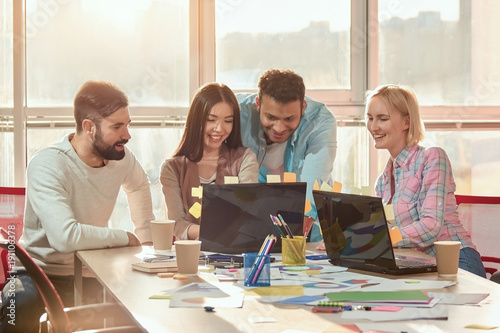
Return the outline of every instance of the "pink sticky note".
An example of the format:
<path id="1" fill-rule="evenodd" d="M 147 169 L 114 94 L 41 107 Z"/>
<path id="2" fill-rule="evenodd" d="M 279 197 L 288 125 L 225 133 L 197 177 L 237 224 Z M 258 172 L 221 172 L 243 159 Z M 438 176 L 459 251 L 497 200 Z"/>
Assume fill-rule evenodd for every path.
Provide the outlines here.
<path id="1" fill-rule="evenodd" d="M 395 312 L 399 311 L 403 309 L 403 307 L 399 306 L 377 306 L 371 308 L 371 311 L 382 311 L 391 312 Z"/>

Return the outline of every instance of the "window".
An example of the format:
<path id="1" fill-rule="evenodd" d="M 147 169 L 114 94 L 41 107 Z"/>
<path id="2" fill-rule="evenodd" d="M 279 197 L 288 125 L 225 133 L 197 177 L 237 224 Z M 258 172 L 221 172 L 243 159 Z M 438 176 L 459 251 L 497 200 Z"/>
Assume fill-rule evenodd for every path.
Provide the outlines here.
<path id="1" fill-rule="evenodd" d="M 159 165 L 178 145 L 189 100 L 196 88 L 207 82 L 215 81 L 224 82 L 237 91 L 255 91 L 259 74 L 269 67 L 291 68 L 304 77 L 308 96 L 327 104 L 338 120 L 338 146 L 333 178 L 343 184 L 345 192 L 372 185 L 388 158 L 383 151 L 374 151 L 364 123 L 363 97 L 366 90 L 385 83 L 402 83 L 414 88 L 421 104 L 421 112 L 427 127 L 427 143 L 438 144 L 447 151 L 453 166 L 458 193 L 493 194 L 500 180 L 493 171 L 500 159 L 495 150 L 500 124 L 500 47 L 496 41 L 500 4 L 493 0 L 476 1 L 464 0 L 351 1 L 309 0 L 213 0 L 209 1 L 181 0 L 86 0 L 70 1 L 48 0 L 25 0 L 25 7 L 21 1 L 0 0 L 0 168 L 0 185 L 14 185 L 13 173 L 26 167 L 20 156 L 31 157 L 35 150 L 60 139 L 66 133 L 73 131 L 72 102 L 76 92 L 85 80 L 98 79 L 113 81 L 130 96 L 132 120 L 130 148 L 140 159 L 157 191 Z M 25 58 L 14 50 L 17 44 L 26 48 Z M 19 33 L 19 26 L 25 26 L 26 32 Z M 15 186 L 24 186 L 17 177 Z"/>
<path id="2" fill-rule="evenodd" d="M 13 84 L 12 86 L 13 78 L 13 26 L 12 15 L 8 15 L 13 12 L 12 4 L 12 0 L 0 0 L 1 13 L 7 13 L 0 16 L 0 109 L 3 107 L 13 107 Z"/>
<path id="3" fill-rule="evenodd" d="M 216 79 L 227 84 L 233 89 L 256 89 L 258 76 L 268 68 L 285 68 L 294 70 L 304 78 L 307 89 L 351 89 L 350 64 L 350 29 L 351 23 L 350 10 L 350 1 L 311 0 L 306 2 L 298 0 L 257 0 L 235 1 L 218 0 L 215 7 L 216 33 Z"/>
<path id="4" fill-rule="evenodd" d="M 500 4 L 496 1 L 462 1 L 458 0 L 438 1 L 407 1 L 402 5 L 395 5 L 393 0 L 379 0 L 380 35 L 379 58 L 379 71 L 380 83 L 404 83 L 412 87 L 418 95 L 421 105 L 454 105 L 470 107 L 488 105 L 498 105 L 500 101 L 500 49 L 498 45 L 496 33 L 500 28 L 500 24 L 497 19 L 500 12 Z"/>
<path id="5" fill-rule="evenodd" d="M 27 106 L 72 106 L 74 95 L 83 82 L 94 79 L 110 81 L 121 87 L 128 95 L 132 105 L 157 106 L 188 105 L 189 96 L 189 54 L 188 1 L 160 0 L 137 1 L 105 0 L 57 1 L 29 0 L 26 5 L 27 81 Z"/>

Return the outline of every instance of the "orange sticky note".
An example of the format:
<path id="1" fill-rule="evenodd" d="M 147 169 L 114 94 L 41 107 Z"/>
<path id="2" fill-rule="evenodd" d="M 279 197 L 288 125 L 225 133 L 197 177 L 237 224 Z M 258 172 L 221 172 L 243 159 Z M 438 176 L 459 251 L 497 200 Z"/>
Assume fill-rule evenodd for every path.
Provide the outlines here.
<path id="1" fill-rule="evenodd" d="M 314 183 L 313 188 L 315 190 L 320 190 L 320 188 L 317 179 Z"/>
<path id="2" fill-rule="evenodd" d="M 391 242 L 393 245 L 399 242 L 403 239 L 402 235 L 398 227 L 394 227 L 389 230 Z"/>
<path id="3" fill-rule="evenodd" d="M 290 182 L 296 182 L 296 174 L 294 173 L 288 172 L 284 172 L 284 178 L 283 182 L 289 183 Z"/>
<path id="4" fill-rule="evenodd" d="M 309 199 L 306 199 L 305 204 L 304 214 L 307 214 L 312 208 L 312 207 L 311 203 Z"/>
<path id="5" fill-rule="evenodd" d="M 199 218 L 201 215 L 201 204 L 199 202 L 195 202 L 191 207 L 189 210 L 189 213 L 196 218 Z"/>
<path id="6" fill-rule="evenodd" d="M 281 178 L 280 175 L 267 175 L 267 183 L 279 183 L 281 182 Z"/>
<path id="7" fill-rule="evenodd" d="M 198 186 L 200 187 L 192 187 L 191 191 L 191 195 L 194 197 L 200 198 L 201 200 L 202 196 L 202 192 L 203 194 L 202 187 L 203 186 Z"/>
<path id="8" fill-rule="evenodd" d="M 342 184 L 336 181 L 335 180 L 332 188 L 332 192 L 340 193 L 342 188 Z"/>

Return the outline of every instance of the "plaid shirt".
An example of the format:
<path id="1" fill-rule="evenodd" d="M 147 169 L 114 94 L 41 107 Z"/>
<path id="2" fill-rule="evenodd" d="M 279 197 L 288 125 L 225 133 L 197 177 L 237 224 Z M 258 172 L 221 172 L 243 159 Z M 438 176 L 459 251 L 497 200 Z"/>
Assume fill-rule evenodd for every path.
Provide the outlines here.
<path id="1" fill-rule="evenodd" d="M 447 154 L 442 148 L 436 147 L 426 148 L 416 145 L 404 149 L 393 162 L 389 160 L 382 174 L 378 177 L 375 189 L 376 195 L 382 198 L 384 205 L 391 201 L 391 175 L 394 167 L 395 192 L 392 201 L 395 217 L 395 222 L 403 236 L 403 240 L 395 245 L 402 247 L 411 247 L 435 256 L 433 242 L 440 240 L 457 240 L 462 242 L 462 247 L 475 247 L 471 240 L 470 235 L 460 222 L 456 208 L 456 202 L 454 194 L 456 187 L 452 173 L 452 169 Z"/>

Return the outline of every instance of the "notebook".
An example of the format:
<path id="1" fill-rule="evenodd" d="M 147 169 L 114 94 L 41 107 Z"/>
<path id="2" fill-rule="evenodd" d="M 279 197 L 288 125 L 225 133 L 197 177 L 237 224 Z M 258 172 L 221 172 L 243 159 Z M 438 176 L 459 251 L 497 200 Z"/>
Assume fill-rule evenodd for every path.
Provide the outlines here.
<path id="1" fill-rule="evenodd" d="M 213 184 L 203 186 L 202 203 L 202 212 L 200 224 L 200 230 L 201 250 L 212 252 L 230 254 L 239 254 L 253 252 L 258 252 L 267 235 L 272 234 L 279 236 L 270 218 L 270 214 L 282 216 L 291 229 L 294 235 L 303 235 L 303 227 L 306 187 L 306 183 L 247 183 L 245 184 L 227 184 L 221 185 Z M 281 241 L 279 240 L 272 248 L 271 253 L 281 252 Z"/>
<path id="2" fill-rule="evenodd" d="M 407 274 L 412 274 L 436 271 L 435 260 L 418 258 L 406 255 L 402 256 L 395 255 L 396 249 L 393 249 L 390 239 L 388 227 L 381 198 L 368 196 L 319 191 L 314 190 L 313 194 L 317 209 L 327 254 L 332 264 L 347 267 L 369 271 L 398 275 Z M 409 253 L 406 248 L 405 253 Z"/>

